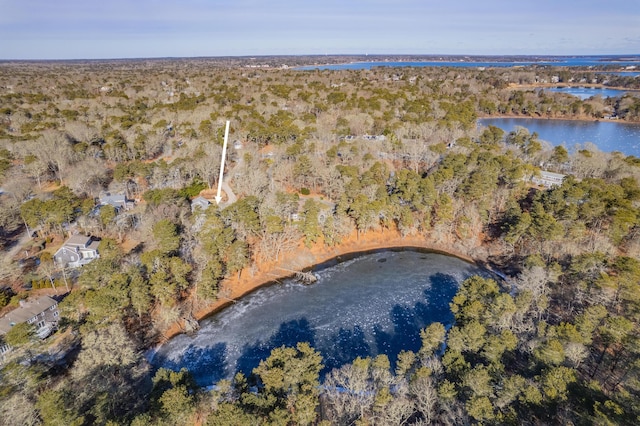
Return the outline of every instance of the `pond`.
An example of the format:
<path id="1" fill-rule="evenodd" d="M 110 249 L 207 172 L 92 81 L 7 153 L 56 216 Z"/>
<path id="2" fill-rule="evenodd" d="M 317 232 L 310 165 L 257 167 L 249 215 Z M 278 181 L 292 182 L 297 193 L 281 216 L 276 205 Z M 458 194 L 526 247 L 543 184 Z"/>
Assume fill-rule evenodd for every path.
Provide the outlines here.
<path id="1" fill-rule="evenodd" d="M 350 362 L 358 356 L 371 356 L 387 354 L 393 364 L 401 350 L 418 350 L 420 346 L 419 331 L 431 323 L 438 321 L 450 326 L 454 318 L 448 305 L 463 280 L 475 274 L 488 275 L 483 269 L 454 257 L 434 253 L 411 250 L 371 252 L 314 272 L 319 279 L 314 285 L 303 285 L 292 280 L 262 288 L 202 322 L 199 331 L 193 335 L 179 335 L 160 347 L 151 361 L 155 367 L 163 367 L 176 370 L 185 367 L 191 371 L 200 386 L 209 386 L 224 378 L 231 378 L 238 371 L 248 373 L 270 354 L 272 349 L 284 345 L 293 346 L 298 342 L 308 342 L 322 354 L 326 371 Z"/>
<path id="2" fill-rule="evenodd" d="M 622 96 L 626 93 L 626 91 L 617 89 L 604 88 L 586 87 L 577 86 L 575 87 L 556 87 L 540 89 L 545 91 L 559 93 L 565 93 L 579 98 L 582 100 L 588 99 L 594 96 L 601 96 L 602 98 Z"/>
<path id="3" fill-rule="evenodd" d="M 519 127 L 527 128 L 530 133 L 536 132 L 541 140 L 546 141 L 555 146 L 563 145 L 569 149 L 578 144 L 589 142 L 594 144 L 603 152 L 619 151 L 626 155 L 633 155 L 640 158 L 640 123 L 629 123 L 610 121 L 588 121 L 521 118 L 484 118 L 477 121 L 478 125 L 485 127 L 492 125 L 500 128 L 508 133 L 515 130 Z"/>

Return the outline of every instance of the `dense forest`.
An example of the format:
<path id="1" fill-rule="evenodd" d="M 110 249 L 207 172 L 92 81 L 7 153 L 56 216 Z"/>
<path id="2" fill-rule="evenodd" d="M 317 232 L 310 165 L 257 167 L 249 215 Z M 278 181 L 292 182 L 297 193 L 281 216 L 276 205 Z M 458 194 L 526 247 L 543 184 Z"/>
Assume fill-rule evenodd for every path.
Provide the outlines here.
<path id="1" fill-rule="evenodd" d="M 285 66 L 287 58 L 276 58 L 269 67 L 216 59 L 0 63 L 0 306 L 4 315 L 28 298 L 47 293 L 60 301 L 58 331 L 42 340 L 26 322 L 0 337 L 12 349 L 0 358 L 0 420 L 8 425 L 214 425 L 639 424 L 640 412 L 640 158 L 602 152 L 588 142 L 576 147 L 553 146 L 523 128 L 507 133 L 496 127 L 478 128 L 478 117 L 507 116 L 640 121 L 640 96 L 631 90 L 615 98 L 578 98 L 544 89 L 549 82 L 591 84 L 638 89 L 640 80 L 586 69 L 542 66 L 505 68 L 374 68 L 370 70 L 301 71 Z M 504 280 L 473 277 L 463 282 L 450 304 L 455 324 L 432 324 L 421 332 L 422 346 L 418 352 L 402 352 L 393 364 L 387 355 L 357 359 L 322 376 L 323 358 L 308 342 L 276 349 L 249 376 L 240 374 L 209 389 L 198 388 L 188 371 L 153 370 L 143 355 L 173 326 L 229 296 L 229 282 L 253 276 L 262 264 L 274 264 L 300 248 L 339 247 L 344 240 L 383 231 L 424 240 L 503 271 Z M 100 240 L 100 257 L 80 268 L 61 268 L 54 260 L 55 251 L 75 232 Z M 192 208 L 191 201 L 201 194 L 212 199 L 218 185 L 225 120 L 232 122 L 225 181 L 234 192 L 206 208 Z M 562 184 L 547 189 L 531 182 L 543 170 L 567 175 Z M 124 193 L 134 206 L 123 210 L 98 203 L 101 194 Z"/>

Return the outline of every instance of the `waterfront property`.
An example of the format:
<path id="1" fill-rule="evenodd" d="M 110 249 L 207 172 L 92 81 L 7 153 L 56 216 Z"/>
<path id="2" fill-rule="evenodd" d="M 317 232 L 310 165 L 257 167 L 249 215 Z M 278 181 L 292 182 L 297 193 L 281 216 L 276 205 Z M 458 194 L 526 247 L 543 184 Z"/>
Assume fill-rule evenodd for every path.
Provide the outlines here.
<path id="1" fill-rule="evenodd" d="M 54 260 L 57 265 L 64 267 L 69 267 L 76 268 L 89 263 L 100 256 L 99 255 L 98 249 L 100 242 L 93 240 L 92 237 L 79 234 L 71 236 L 54 255 Z"/>
<path id="2" fill-rule="evenodd" d="M 21 300 L 19 307 L 11 311 L 0 319 L 0 337 L 9 332 L 15 325 L 26 322 L 34 327 L 35 334 L 40 338 L 43 339 L 50 335 L 55 329 L 57 325 L 59 317 L 58 304 L 52 297 L 44 296 L 33 300 Z M 7 343 L 0 342 L 0 355 L 3 355 L 12 349 Z"/>

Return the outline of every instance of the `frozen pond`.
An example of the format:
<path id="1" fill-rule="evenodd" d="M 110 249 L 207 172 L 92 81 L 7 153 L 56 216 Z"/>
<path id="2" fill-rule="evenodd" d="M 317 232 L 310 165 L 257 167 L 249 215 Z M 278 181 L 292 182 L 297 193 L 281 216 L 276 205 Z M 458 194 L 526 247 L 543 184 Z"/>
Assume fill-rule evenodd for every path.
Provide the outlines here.
<path id="1" fill-rule="evenodd" d="M 482 269 L 459 259 L 439 254 L 405 250 L 378 252 L 361 256 L 315 272 L 319 279 L 315 284 L 306 286 L 292 281 L 287 281 L 261 289 L 202 322 L 200 330 L 194 335 L 178 335 L 162 346 L 152 360 L 154 366 L 174 369 L 189 368 L 200 386 L 208 386 L 223 378 L 230 378 L 238 371 L 249 373 L 275 348 L 283 345 L 292 346 L 301 341 L 308 342 L 322 353 L 326 370 L 349 362 L 358 356 L 373 356 L 383 353 L 388 355 L 393 362 L 401 350 L 417 350 L 420 346 L 419 330 L 436 321 L 451 324 L 453 317 L 448 306 L 461 281 L 474 274 L 486 274 Z"/>

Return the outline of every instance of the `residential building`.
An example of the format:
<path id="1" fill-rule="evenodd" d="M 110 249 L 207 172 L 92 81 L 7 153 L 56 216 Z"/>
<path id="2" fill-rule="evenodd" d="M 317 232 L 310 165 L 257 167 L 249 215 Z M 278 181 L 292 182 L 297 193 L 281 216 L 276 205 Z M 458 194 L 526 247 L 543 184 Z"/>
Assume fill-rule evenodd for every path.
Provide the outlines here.
<path id="1" fill-rule="evenodd" d="M 57 325 L 59 317 L 58 305 L 57 301 L 48 296 L 44 296 L 31 300 L 22 300 L 19 307 L 9 312 L 0 319 L 0 337 L 9 332 L 13 326 L 22 323 L 27 323 L 33 325 L 36 334 L 39 338 L 43 339 L 50 335 L 55 329 Z M 0 341 L 0 355 L 7 353 L 11 349 L 9 345 Z"/>
<path id="2" fill-rule="evenodd" d="M 191 208 L 192 212 L 197 211 L 195 210 L 199 209 L 203 211 L 207 209 L 210 205 L 212 203 L 205 198 L 201 196 L 198 196 L 191 201 Z"/>
<path id="3" fill-rule="evenodd" d="M 95 240 L 91 237 L 80 234 L 76 234 L 69 238 L 63 245 L 54 255 L 54 260 L 57 265 L 64 267 L 70 267 L 74 268 L 82 266 L 89 263 L 100 256 L 99 255 L 98 249 L 100 242 Z"/>
<path id="4" fill-rule="evenodd" d="M 113 194 L 106 192 L 101 194 L 99 198 L 99 203 L 101 206 L 110 205 L 114 207 L 118 212 L 125 210 L 128 210 L 134 206 L 133 201 L 127 199 L 126 195 L 123 193 L 119 193 Z"/>
<path id="5" fill-rule="evenodd" d="M 533 183 L 544 186 L 548 188 L 561 185 L 566 175 L 562 174 L 545 171 L 541 171 L 539 176 L 535 176 L 531 179 Z"/>

